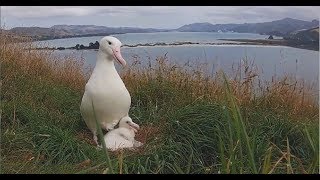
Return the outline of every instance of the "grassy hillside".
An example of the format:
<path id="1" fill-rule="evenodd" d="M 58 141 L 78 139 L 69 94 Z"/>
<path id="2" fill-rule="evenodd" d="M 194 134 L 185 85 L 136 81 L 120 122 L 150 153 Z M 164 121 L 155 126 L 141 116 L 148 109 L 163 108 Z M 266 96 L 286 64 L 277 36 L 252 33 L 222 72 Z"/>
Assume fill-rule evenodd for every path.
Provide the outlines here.
<path id="1" fill-rule="evenodd" d="M 16 35 L 20 35 L 31 37 L 34 39 L 38 39 L 59 38 L 73 35 L 73 33 L 63 29 L 55 29 L 40 27 L 16 27 L 11 29 L 10 28 L 10 33 L 12 33 Z"/>
<path id="2" fill-rule="evenodd" d="M 92 137 L 80 114 L 79 108 L 85 84 L 92 70 L 81 71 L 83 65 L 82 61 L 68 57 L 61 59 L 54 58 L 49 51 L 23 51 L 21 46 L 6 43 L 8 39 L 2 38 L 0 52 L 1 71 L 1 173 L 110 173 L 112 168 L 117 173 L 319 173 L 319 128 L 318 124 L 319 114 L 318 105 L 313 102 L 311 91 L 304 85 L 288 77 L 274 80 L 265 85 L 260 85 L 258 97 L 253 88 L 253 84 L 260 82 L 253 66 L 246 61 L 234 70 L 234 76 L 224 79 L 221 73 L 209 78 L 202 73 L 201 67 L 194 67 L 192 71 L 186 71 L 187 67 L 176 66 L 164 57 L 150 61 L 150 66 L 145 68 L 136 61 L 120 73 L 132 97 L 132 106 L 129 115 L 142 127 L 136 138 L 146 144 L 142 148 L 132 151 L 124 151 L 109 153 L 112 167 L 108 167 L 105 153 L 93 146 Z"/>
<path id="3" fill-rule="evenodd" d="M 319 27 L 315 27 L 317 28 L 313 28 L 305 30 L 297 31 L 292 33 L 287 37 L 285 38 L 291 40 L 295 40 L 305 42 L 312 42 L 318 45 L 319 45 Z"/>

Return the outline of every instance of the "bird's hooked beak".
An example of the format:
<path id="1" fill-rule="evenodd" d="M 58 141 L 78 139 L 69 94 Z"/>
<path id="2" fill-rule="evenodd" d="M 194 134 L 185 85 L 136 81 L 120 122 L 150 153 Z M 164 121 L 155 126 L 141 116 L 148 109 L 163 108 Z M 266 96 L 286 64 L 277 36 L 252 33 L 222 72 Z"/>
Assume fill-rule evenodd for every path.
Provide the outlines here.
<path id="1" fill-rule="evenodd" d="M 139 125 L 133 122 L 130 122 L 128 123 L 131 128 L 136 132 L 140 129 Z"/>
<path id="2" fill-rule="evenodd" d="M 122 56 L 120 51 L 120 47 L 121 46 L 117 47 L 113 49 L 112 48 L 113 54 L 114 56 L 117 61 L 123 66 L 127 65 L 126 64 L 126 62 Z"/>

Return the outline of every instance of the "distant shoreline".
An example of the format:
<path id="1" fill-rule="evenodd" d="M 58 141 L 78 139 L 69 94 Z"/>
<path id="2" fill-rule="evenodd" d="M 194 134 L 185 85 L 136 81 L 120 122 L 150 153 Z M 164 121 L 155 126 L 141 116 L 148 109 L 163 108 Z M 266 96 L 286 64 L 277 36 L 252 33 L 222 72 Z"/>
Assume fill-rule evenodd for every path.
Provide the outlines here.
<path id="1" fill-rule="evenodd" d="M 296 41 L 291 40 L 277 39 L 239 39 L 219 39 L 217 40 L 232 41 L 241 42 L 252 43 L 256 45 L 264 45 L 281 46 L 285 46 L 297 48 L 302 49 L 312 50 L 315 51 L 319 51 L 319 42 L 315 43 L 304 43 Z"/>
<path id="2" fill-rule="evenodd" d="M 250 39 L 218 39 L 216 40 L 231 41 L 236 41 L 234 42 L 210 42 L 206 43 L 192 42 L 185 42 L 163 43 L 151 43 L 141 44 L 129 45 L 125 44 L 121 47 L 151 47 L 168 46 L 172 46 L 193 45 L 211 45 L 215 46 L 224 45 L 249 45 L 270 46 L 284 46 L 310 50 L 317 51 L 319 51 L 319 46 L 314 45 L 310 44 L 303 44 L 291 41 L 280 39 L 271 39 L 273 40 L 265 39 L 254 39 L 256 40 Z M 88 50 L 92 49 L 93 50 L 97 50 L 100 46 L 92 43 L 92 45 L 86 46 L 82 45 L 80 48 L 76 46 L 72 47 L 49 47 L 33 48 L 33 50 Z"/>
<path id="3" fill-rule="evenodd" d="M 103 33 L 99 34 L 90 34 L 78 35 L 74 35 L 59 37 L 52 37 L 44 38 L 34 39 L 32 40 L 33 42 L 42 41 L 54 40 L 59 39 L 66 39 L 73 38 L 86 37 L 101 36 L 108 36 L 116 34 L 127 34 L 125 33 L 111 33 L 113 34 L 107 33 Z"/>

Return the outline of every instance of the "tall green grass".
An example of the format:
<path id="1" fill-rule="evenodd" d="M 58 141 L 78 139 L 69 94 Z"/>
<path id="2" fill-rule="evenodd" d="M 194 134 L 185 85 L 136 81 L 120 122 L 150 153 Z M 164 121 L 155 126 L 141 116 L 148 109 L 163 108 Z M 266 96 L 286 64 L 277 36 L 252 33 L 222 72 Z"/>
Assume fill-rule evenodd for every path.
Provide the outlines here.
<path id="1" fill-rule="evenodd" d="M 108 152 L 105 148 L 97 149 L 92 139 L 92 135 L 82 119 L 79 108 L 84 86 L 91 72 L 84 73 L 76 58 L 56 59 L 50 52 L 24 51 L 20 46 L 12 44 L 2 44 L 0 49 L 2 90 L 1 94 L 1 173 L 119 173 L 123 174 L 136 173 L 144 174 L 179 173 L 208 173 L 262 173 L 266 174 L 279 173 L 319 173 L 319 107 L 311 101 L 308 89 L 297 82 L 292 83 L 289 79 L 276 79 L 265 87 L 261 86 L 261 96 L 256 97 L 251 85 L 257 82 L 249 65 L 238 66 L 245 72 L 241 75 L 226 77 L 219 73 L 212 77 L 207 77 L 197 68 L 193 71 L 186 71 L 184 67 L 171 63 L 164 58 L 154 60 L 149 68 L 133 64 L 120 73 L 132 97 L 132 104 L 129 114 L 141 127 L 136 139 L 142 141 L 144 146 L 133 151 Z M 103 140 L 101 130 L 98 139 Z"/>
<path id="2" fill-rule="evenodd" d="M 246 127 L 242 118 L 239 107 L 236 103 L 233 95 L 230 88 L 229 83 L 224 73 L 223 72 L 223 76 L 225 83 L 225 96 L 229 111 L 226 113 L 230 113 L 226 116 L 231 117 L 232 117 L 231 122 L 227 125 L 229 125 L 229 129 L 230 135 L 229 133 L 231 152 L 229 152 L 230 156 L 231 159 L 235 159 L 234 154 L 235 156 L 234 152 L 236 149 L 238 144 L 240 152 L 240 173 L 245 168 L 243 162 L 246 162 L 243 156 L 242 147 L 244 144 L 246 147 L 246 151 L 248 155 L 247 159 L 249 159 L 249 164 L 252 172 L 256 174 L 257 172 L 258 174 L 257 168 L 255 163 L 254 154 L 247 132 Z M 223 142 L 219 137 L 219 142 L 220 146 L 221 148 L 225 142 Z M 232 130 L 236 130 L 236 136 L 234 137 L 233 138 Z M 221 152 L 221 158 L 224 158 L 224 152 Z M 224 163 L 225 167 L 223 168 L 228 169 L 228 168 L 225 162 Z M 224 132 L 219 132 L 220 135 Z M 234 140 L 235 138 L 236 142 L 235 144 Z M 222 147 L 221 151 L 224 151 Z M 231 147 L 236 146 L 233 148 Z M 224 161 L 226 160 L 221 160 Z"/>

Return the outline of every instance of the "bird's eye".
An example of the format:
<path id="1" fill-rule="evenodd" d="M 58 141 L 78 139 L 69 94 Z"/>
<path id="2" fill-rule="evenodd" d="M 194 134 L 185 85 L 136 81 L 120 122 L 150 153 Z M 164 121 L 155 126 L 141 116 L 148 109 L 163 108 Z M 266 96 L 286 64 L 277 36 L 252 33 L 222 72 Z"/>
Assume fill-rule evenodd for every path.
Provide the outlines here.
<path id="1" fill-rule="evenodd" d="M 112 44 L 109 40 L 108 43 L 110 46 Z"/>
<path id="2" fill-rule="evenodd" d="M 129 123 L 129 121 L 126 121 L 126 123 Z"/>

